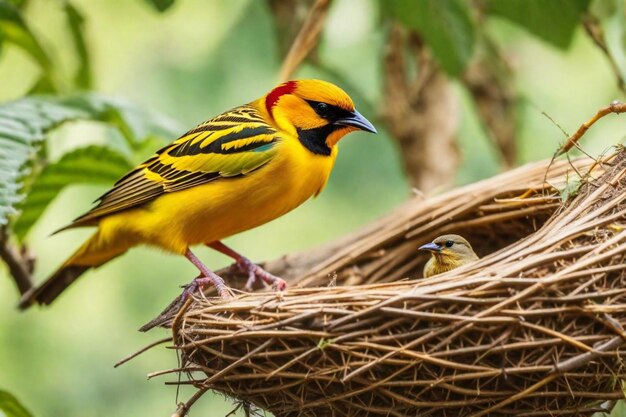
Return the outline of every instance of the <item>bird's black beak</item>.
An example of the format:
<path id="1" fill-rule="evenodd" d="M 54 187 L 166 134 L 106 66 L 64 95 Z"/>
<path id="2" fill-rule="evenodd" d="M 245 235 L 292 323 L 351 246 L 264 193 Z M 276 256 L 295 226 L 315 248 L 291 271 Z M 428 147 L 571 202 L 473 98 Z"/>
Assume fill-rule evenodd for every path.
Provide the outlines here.
<path id="1" fill-rule="evenodd" d="M 419 247 L 419 250 L 427 250 L 431 252 L 441 252 L 442 248 L 442 247 L 434 243 L 428 243 Z"/>
<path id="2" fill-rule="evenodd" d="M 355 127 L 361 130 L 377 134 L 377 131 L 373 124 L 362 115 L 355 109 L 349 116 L 341 118 L 335 121 L 334 124 L 338 125 L 349 126 Z"/>

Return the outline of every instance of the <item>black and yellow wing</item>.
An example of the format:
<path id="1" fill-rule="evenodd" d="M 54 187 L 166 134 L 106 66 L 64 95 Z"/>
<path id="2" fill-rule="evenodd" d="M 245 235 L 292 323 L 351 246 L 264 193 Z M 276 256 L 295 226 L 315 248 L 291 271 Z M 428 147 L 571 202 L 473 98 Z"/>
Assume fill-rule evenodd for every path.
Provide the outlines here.
<path id="1" fill-rule="evenodd" d="M 172 143 L 158 151 L 155 155 L 119 180 L 113 188 L 99 198 L 97 206 L 73 222 L 69 227 L 88 225 L 105 216 L 148 203 L 163 194 L 182 190 L 222 178 L 245 175 L 263 166 L 273 159 L 277 151 L 276 145 L 280 139 L 277 131 L 266 123 L 254 107 L 246 105 L 234 109 L 204 123 L 191 130 Z"/>

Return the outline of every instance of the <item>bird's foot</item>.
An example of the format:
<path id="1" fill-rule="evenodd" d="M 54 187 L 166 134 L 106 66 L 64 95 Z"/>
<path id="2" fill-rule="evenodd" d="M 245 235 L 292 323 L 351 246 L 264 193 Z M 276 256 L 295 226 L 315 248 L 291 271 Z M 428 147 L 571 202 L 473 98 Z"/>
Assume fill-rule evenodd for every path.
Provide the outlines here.
<path id="1" fill-rule="evenodd" d="M 248 280 L 245 286 L 245 290 L 249 291 L 253 291 L 253 286 L 257 279 L 261 279 L 265 284 L 269 285 L 274 289 L 278 291 L 282 291 L 286 289 L 287 285 L 285 280 L 279 277 L 277 277 L 268 272 L 245 257 L 241 257 L 232 265 L 243 273 L 248 274 Z"/>
<path id="2" fill-rule="evenodd" d="M 229 300 L 235 297 L 230 288 L 226 285 L 223 279 L 216 274 L 212 276 L 206 277 L 201 274 L 190 283 L 186 285 L 182 286 L 183 292 L 173 301 L 154 319 L 140 328 L 140 331 L 145 332 L 157 326 L 161 326 L 174 319 L 189 298 L 198 290 L 203 297 L 203 289 L 208 285 L 214 285 L 220 297 L 225 300 Z"/>
<path id="3" fill-rule="evenodd" d="M 216 274 L 212 274 L 209 276 L 205 276 L 201 275 L 194 279 L 191 283 L 186 285 L 182 294 L 182 302 L 186 301 L 191 295 L 197 291 L 202 292 L 203 288 L 209 285 L 214 285 L 221 298 L 226 300 L 234 298 L 234 294 L 221 277 Z"/>

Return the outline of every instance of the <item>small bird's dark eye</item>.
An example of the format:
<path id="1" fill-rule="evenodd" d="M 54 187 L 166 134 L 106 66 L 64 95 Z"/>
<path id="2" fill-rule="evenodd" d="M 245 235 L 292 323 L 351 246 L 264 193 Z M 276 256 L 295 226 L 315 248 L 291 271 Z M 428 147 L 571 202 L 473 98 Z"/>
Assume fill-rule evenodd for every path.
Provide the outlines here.
<path id="1" fill-rule="evenodd" d="M 328 115 L 329 106 L 326 103 L 320 102 L 321 103 L 317 103 L 314 108 L 316 112 L 319 116 L 324 117 Z"/>
<path id="2" fill-rule="evenodd" d="M 453 246 L 454 242 L 450 240 L 449 240 L 445 242 L 445 246 L 449 248 Z"/>

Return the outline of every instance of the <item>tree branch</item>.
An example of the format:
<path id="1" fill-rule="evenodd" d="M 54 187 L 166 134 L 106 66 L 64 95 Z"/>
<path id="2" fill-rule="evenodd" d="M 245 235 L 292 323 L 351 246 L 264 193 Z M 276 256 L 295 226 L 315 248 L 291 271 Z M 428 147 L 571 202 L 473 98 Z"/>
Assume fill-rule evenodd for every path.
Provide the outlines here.
<path id="1" fill-rule="evenodd" d="M 388 128 L 400 146 L 406 172 L 412 185 L 423 191 L 429 191 L 440 185 L 452 182 L 459 163 L 459 153 L 456 141 L 456 134 L 458 123 L 458 103 L 448 80 L 435 64 L 429 50 L 415 33 L 407 34 L 400 26 L 394 26 L 390 32 L 384 59 L 385 72 L 384 103 L 381 112 Z M 407 70 L 407 45 L 414 54 L 411 58 L 417 61 L 417 71 L 415 75 L 410 75 Z"/>
<path id="2" fill-rule="evenodd" d="M 10 243 L 8 233 L 5 227 L 0 229 L 0 258 L 5 262 L 14 281 L 21 295 L 25 294 L 29 290 L 33 287 L 32 278 L 32 273 L 34 269 L 34 258 L 24 245 L 20 251 Z"/>
<path id="3" fill-rule="evenodd" d="M 467 69 L 460 79 L 464 84 L 473 98 L 479 118 L 485 129 L 489 138 L 499 153 L 503 168 L 508 169 L 516 165 L 517 159 L 517 152 L 516 123 L 517 116 L 515 107 L 517 95 L 513 87 L 512 77 L 513 73 L 510 63 L 494 41 L 486 34 L 482 34 L 479 50 Z"/>
<path id="4" fill-rule="evenodd" d="M 293 74 L 303 61 L 317 45 L 330 5 L 330 0 L 317 0 L 311 9 L 298 34 L 294 40 L 288 53 L 284 60 L 280 73 L 280 81 L 285 82 L 291 78 Z"/>
<path id="5" fill-rule="evenodd" d="M 559 156 L 569 151 L 572 147 L 576 146 L 580 139 L 593 124 L 605 116 L 612 113 L 619 114 L 626 112 L 626 103 L 622 103 L 618 101 L 614 101 L 609 105 L 598 110 L 596 114 L 588 121 L 582 124 L 577 131 L 568 138 L 566 142 L 557 153 L 556 156 Z"/>
<path id="6" fill-rule="evenodd" d="M 597 47 L 601 50 L 608 60 L 612 70 L 615 75 L 618 87 L 623 94 L 626 94 L 626 84 L 617 63 L 607 47 L 604 36 L 604 33 L 597 19 L 590 14 L 586 14 L 582 20 L 582 24 L 586 32 Z"/>

